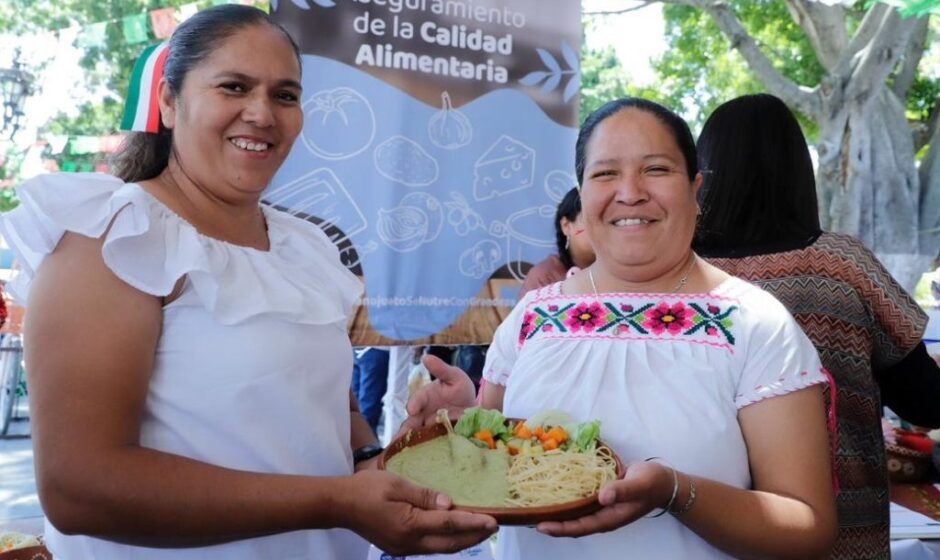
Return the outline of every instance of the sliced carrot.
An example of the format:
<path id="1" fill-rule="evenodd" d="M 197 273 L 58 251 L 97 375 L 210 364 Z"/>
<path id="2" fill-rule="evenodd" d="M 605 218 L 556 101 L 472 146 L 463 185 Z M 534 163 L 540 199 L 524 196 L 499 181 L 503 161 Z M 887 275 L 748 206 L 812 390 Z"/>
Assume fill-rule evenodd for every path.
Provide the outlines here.
<path id="1" fill-rule="evenodd" d="M 532 435 L 539 439 L 541 441 L 543 441 L 546 436 L 545 432 L 541 426 L 538 426 L 532 431 Z"/>
<path id="2" fill-rule="evenodd" d="M 474 438 L 487 444 L 488 449 L 496 449 L 496 444 L 492 434 L 490 430 L 484 430 L 474 434 Z"/>
<path id="3" fill-rule="evenodd" d="M 559 444 L 564 443 L 568 438 L 567 434 L 563 428 L 559 426 L 555 426 L 548 431 L 547 434 L 548 437 L 555 440 Z"/>
<path id="4" fill-rule="evenodd" d="M 507 446 L 508 452 L 510 456 L 514 456 L 519 454 L 520 451 L 519 448 L 511 446 Z"/>
<path id="5" fill-rule="evenodd" d="M 531 430 L 526 426 L 524 422 L 520 422 L 516 427 L 514 432 L 514 436 L 523 439 L 530 439 L 533 435 Z"/>
<path id="6" fill-rule="evenodd" d="M 547 437 L 542 442 L 542 446 L 545 451 L 548 451 L 556 449 L 559 447 L 559 443 L 553 438 Z"/>

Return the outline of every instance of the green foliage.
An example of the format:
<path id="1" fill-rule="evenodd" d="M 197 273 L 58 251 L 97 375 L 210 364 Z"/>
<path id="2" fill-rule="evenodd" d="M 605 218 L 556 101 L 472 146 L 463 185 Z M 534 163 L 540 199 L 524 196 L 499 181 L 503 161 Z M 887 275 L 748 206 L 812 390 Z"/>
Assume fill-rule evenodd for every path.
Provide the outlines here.
<path id="1" fill-rule="evenodd" d="M 23 34 L 61 30 L 73 25 L 85 27 L 98 22 L 108 22 L 106 40 L 101 46 L 86 47 L 80 64 L 85 71 L 86 85 L 91 88 L 103 86 L 111 93 L 103 100 L 105 116 L 112 117 L 123 101 L 133 64 L 139 54 L 147 44 L 157 41 L 152 35 L 147 42 L 132 44 L 124 39 L 121 23 L 123 17 L 148 13 L 152 10 L 167 7 L 176 7 L 185 4 L 188 0 L 98 0 L 91 2 L 84 0 L 57 0 L 53 2 L 37 2 L 33 0 L 4 0 L 0 5 L 0 32 Z M 117 125 L 115 119 L 99 120 L 100 115 L 81 115 L 74 122 L 86 125 L 95 124 L 94 129 L 68 130 L 74 134 L 112 133 Z M 87 103 L 81 110 L 102 111 L 97 103 Z"/>
<path id="2" fill-rule="evenodd" d="M 108 22 L 105 41 L 100 46 L 81 47 L 81 34 L 75 43 L 85 51 L 80 62 L 85 80 L 85 84 L 76 84 L 76 88 L 103 93 L 96 99 L 87 101 L 79 107 L 77 115 L 71 116 L 61 113 L 39 127 L 40 136 L 47 134 L 100 136 L 117 133 L 123 110 L 124 99 L 135 60 L 146 46 L 159 40 L 151 35 L 146 42 L 131 44 L 125 39 L 121 23 L 123 17 L 144 14 L 155 9 L 180 6 L 190 0 L 58 0 L 46 2 L 31 0 L 1 0 L 0 5 L 0 33 L 27 34 L 54 31 L 76 25 L 86 29 L 93 23 Z M 61 167 L 64 159 L 76 163 L 80 168 L 92 165 L 102 158 L 101 154 L 74 155 L 64 152 L 53 157 Z"/>
<path id="3" fill-rule="evenodd" d="M 667 105 L 680 110 L 684 108 L 693 126 L 700 127 L 706 117 L 717 105 L 735 96 L 766 91 L 763 86 L 751 73 L 742 57 L 730 44 L 709 15 L 702 10 L 686 6 L 664 5 L 663 10 L 668 48 L 661 58 L 654 62 L 654 68 L 660 76 L 659 90 Z M 729 5 L 777 70 L 797 83 L 812 87 L 819 83 L 824 73 L 802 29 L 793 21 L 782 2 L 767 0 L 729 0 Z M 816 136 L 816 127 L 811 121 L 801 118 L 809 137 Z"/>
<path id="4" fill-rule="evenodd" d="M 931 78 L 921 75 L 916 77 L 909 91 L 906 103 L 907 114 L 909 119 L 925 122 L 928 120 L 937 103 L 940 98 L 940 78 Z"/>
<path id="5" fill-rule="evenodd" d="M 907 17 L 914 17 L 933 14 L 940 15 L 940 0 L 877 0 L 883 3 L 892 6 L 897 7 L 902 16 Z M 872 0 L 869 4 L 875 4 Z"/>
<path id="6" fill-rule="evenodd" d="M 123 109 L 123 104 L 121 100 L 109 96 L 98 102 L 86 102 L 80 107 L 77 115 L 72 117 L 62 114 L 57 115 L 44 127 L 44 131 L 50 134 L 65 135 L 89 135 L 110 134 L 114 132 L 120 120 Z"/>
<path id="7" fill-rule="evenodd" d="M 917 303 L 926 309 L 940 304 L 940 300 L 935 300 L 931 290 L 931 281 L 940 280 L 938 273 L 937 262 L 935 261 L 921 277 L 917 283 L 911 295 Z"/>
<path id="8" fill-rule="evenodd" d="M 87 47 L 80 63 L 86 74 L 89 86 L 105 85 L 120 100 L 125 93 L 133 62 L 148 42 L 131 44 L 124 39 L 121 23 L 123 17 L 148 13 L 152 10 L 167 7 L 178 7 L 188 0 L 98 0 L 91 2 L 84 0 L 57 0 L 50 2 L 37 2 L 33 0 L 4 0 L 0 5 L 0 32 L 29 33 L 60 30 L 73 25 L 85 26 L 100 22 L 109 22 L 105 44 L 97 47 Z M 158 41 L 152 35 L 149 42 Z"/>
<path id="9" fill-rule="evenodd" d="M 19 205 L 19 201 L 12 187 L 11 181 L 15 179 L 22 161 L 22 157 L 11 149 L 7 149 L 6 153 L 0 153 L 0 212 L 4 212 L 12 209 Z"/>
<path id="10" fill-rule="evenodd" d="M 590 49 L 585 46 L 582 50 L 581 66 L 580 117 L 580 122 L 606 102 L 629 94 L 628 78 L 620 63 L 612 46 L 608 46 L 603 49 Z"/>
<path id="11" fill-rule="evenodd" d="M 6 212 L 16 208 L 19 204 L 19 200 L 16 195 L 14 190 L 10 188 L 7 188 L 0 190 L 0 212 Z"/>
<path id="12" fill-rule="evenodd" d="M 586 117 L 605 103 L 612 100 L 627 96 L 641 97 L 669 105 L 672 100 L 658 87 L 633 83 L 621 64 L 613 47 L 609 45 L 601 49 L 590 49 L 585 45 L 582 50 L 581 59 L 582 86 L 580 93 L 580 122 L 584 121 Z"/>

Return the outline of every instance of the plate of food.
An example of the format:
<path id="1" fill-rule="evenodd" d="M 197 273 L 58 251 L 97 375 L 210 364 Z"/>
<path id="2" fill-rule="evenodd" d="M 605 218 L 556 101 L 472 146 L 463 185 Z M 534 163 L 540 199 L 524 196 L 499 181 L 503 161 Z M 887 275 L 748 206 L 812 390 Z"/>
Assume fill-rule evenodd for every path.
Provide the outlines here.
<path id="1" fill-rule="evenodd" d="M 532 525 L 542 521 L 560 521 L 578 518 L 601 509 L 596 496 L 603 485 L 624 475 L 623 464 L 611 448 L 600 440 L 600 421 L 576 423 L 565 412 L 545 411 L 524 420 L 504 417 L 499 411 L 475 407 L 466 410 L 454 424 L 444 411 L 439 412 L 438 423 L 405 433 L 392 442 L 380 456 L 378 467 L 403 477 L 414 483 L 450 495 L 456 509 L 491 515 L 502 525 Z"/>

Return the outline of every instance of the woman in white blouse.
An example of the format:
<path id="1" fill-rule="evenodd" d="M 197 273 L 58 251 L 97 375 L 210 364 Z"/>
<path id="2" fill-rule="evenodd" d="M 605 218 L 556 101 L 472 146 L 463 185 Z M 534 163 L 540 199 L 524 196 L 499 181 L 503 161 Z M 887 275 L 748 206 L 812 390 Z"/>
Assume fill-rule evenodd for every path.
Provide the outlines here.
<path id="1" fill-rule="evenodd" d="M 58 559 L 364 559 L 367 539 L 394 553 L 455 551 L 480 541 L 496 530 L 493 518 L 451 511 L 448 498 L 377 470 L 354 472 L 354 450 L 376 440 L 349 397 L 352 352 L 346 329 L 349 311 L 361 292 L 358 280 L 344 269 L 330 240 L 313 224 L 259 205 L 261 194 L 289 151 L 302 126 L 300 56 L 291 38 L 259 9 L 226 4 L 200 12 L 179 26 L 169 43 L 163 80 L 159 80 L 159 131 L 133 136 L 115 167 L 118 177 L 100 174 L 45 175 L 20 186 L 21 207 L 2 219 L 3 232 L 25 267 L 12 286 L 16 295 L 29 301 L 26 342 L 38 488 L 47 523 L 45 540 Z"/>
<path id="2" fill-rule="evenodd" d="M 650 558 L 725 558 L 732 557 L 813 558 L 826 555 L 836 529 L 826 418 L 820 384 L 827 380 L 815 350 L 783 306 L 765 291 L 727 275 L 699 258 L 690 250 L 697 214 L 696 192 L 701 183 L 692 135 L 683 120 L 660 105 L 631 97 L 606 104 L 585 121 L 578 139 L 576 166 L 587 230 L 598 257 L 592 266 L 566 280 L 528 293 L 499 328 L 487 357 L 482 405 L 522 419 L 544 409 L 561 409 L 581 421 L 600 419 L 602 436 L 628 465 L 625 477 L 603 488 L 598 497 L 604 508 L 592 515 L 570 522 L 543 522 L 536 528 L 507 528 L 500 531 L 498 558 L 589 559 Z M 463 372 L 429 359 L 428 367 L 439 378 L 410 402 L 408 427 L 431 421 L 436 409 L 471 406 L 474 397 Z M 563 536 L 586 536 L 579 539 L 556 539 Z"/>

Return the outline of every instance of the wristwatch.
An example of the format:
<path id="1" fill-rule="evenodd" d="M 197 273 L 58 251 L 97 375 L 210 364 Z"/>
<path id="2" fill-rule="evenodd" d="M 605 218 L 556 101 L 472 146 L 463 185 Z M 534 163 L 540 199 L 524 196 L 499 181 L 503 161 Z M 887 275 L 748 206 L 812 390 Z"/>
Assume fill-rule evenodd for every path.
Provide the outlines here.
<path id="1" fill-rule="evenodd" d="M 383 452 L 384 448 L 377 443 L 372 443 L 359 448 L 353 451 L 353 461 L 355 465 L 363 461 L 373 458 Z"/>

